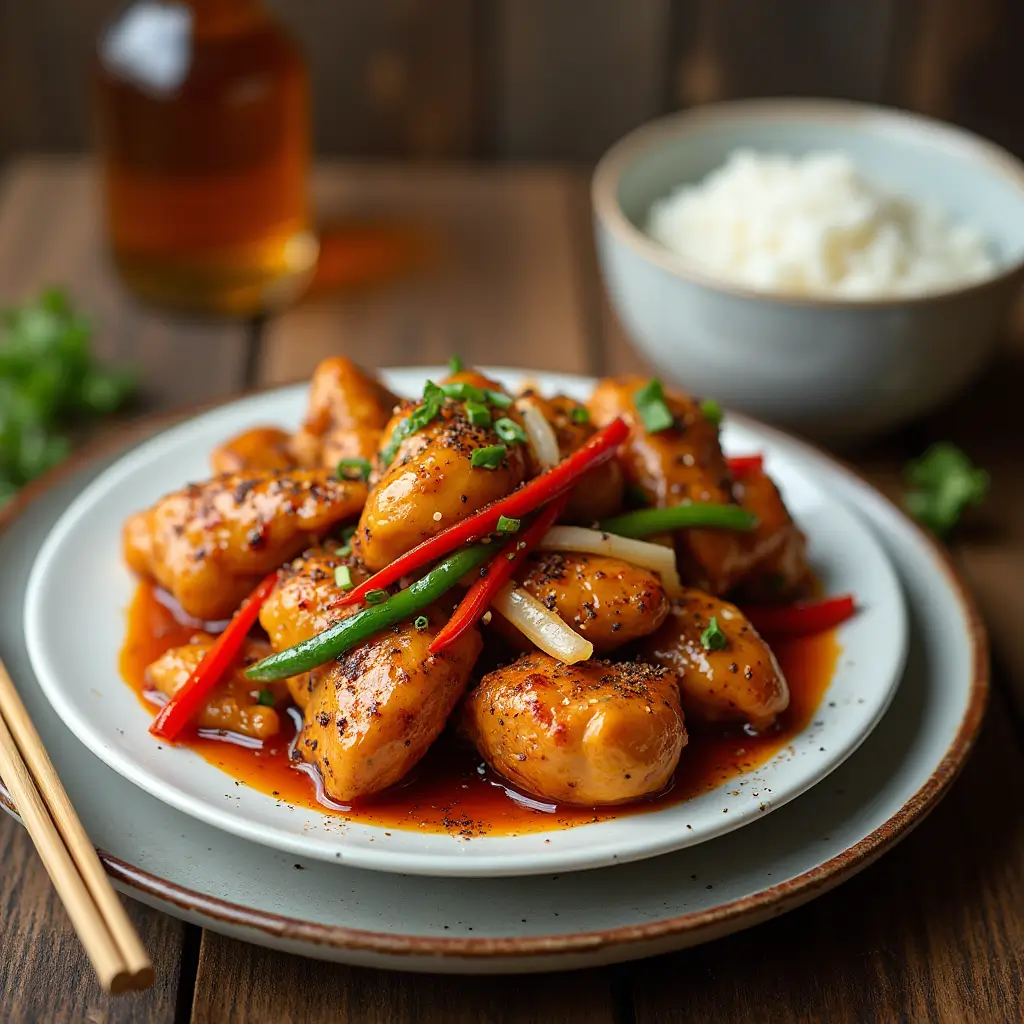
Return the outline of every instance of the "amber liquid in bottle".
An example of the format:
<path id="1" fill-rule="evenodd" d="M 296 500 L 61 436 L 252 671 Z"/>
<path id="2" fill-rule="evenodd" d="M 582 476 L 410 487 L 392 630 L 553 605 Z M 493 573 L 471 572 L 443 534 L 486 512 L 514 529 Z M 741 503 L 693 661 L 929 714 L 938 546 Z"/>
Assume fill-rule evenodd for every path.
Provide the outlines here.
<path id="1" fill-rule="evenodd" d="M 156 3 L 151 0 L 130 5 L 100 38 L 95 68 L 99 142 L 112 255 L 123 279 L 141 297 L 160 304 L 197 311 L 248 315 L 286 303 L 305 287 L 315 270 L 318 249 L 308 207 L 309 109 L 307 69 L 297 47 L 256 0 L 193 0 L 187 3 Z"/>

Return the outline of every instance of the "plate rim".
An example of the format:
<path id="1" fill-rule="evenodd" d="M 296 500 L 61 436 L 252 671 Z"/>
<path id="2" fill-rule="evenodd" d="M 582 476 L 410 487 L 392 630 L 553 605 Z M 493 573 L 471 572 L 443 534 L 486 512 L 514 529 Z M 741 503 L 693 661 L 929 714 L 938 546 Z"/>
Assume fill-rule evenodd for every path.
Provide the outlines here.
<path id="1" fill-rule="evenodd" d="M 906 516 L 902 509 L 847 462 L 811 442 L 749 417 L 729 412 L 733 419 L 829 461 L 834 467 L 866 489 L 919 537 L 938 572 L 944 577 L 966 623 L 971 653 L 971 680 L 967 706 L 948 749 L 919 789 L 880 826 L 838 855 L 794 877 L 720 906 L 645 923 L 587 932 L 516 938 L 473 938 L 409 936 L 303 921 L 284 915 L 255 910 L 178 885 L 102 850 L 97 850 L 108 873 L 129 890 L 227 926 L 262 932 L 270 937 L 343 950 L 473 960 L 592 952 L 612 946 L 629 945 L 689 933 L 696 942 L 720 933 L 734 920 L 750 916 L 750 924 L 813 897 L 816 891 L 834 887 L 872 863 L 925 819 L 956 779 L 975 743 L 987 704 L 990 685 L 990 663 L 986 629 L 976 603 L 949 554 L 934 537 Z M 58 482 L 97 459 L 119 450 L 123 455 L 163 431 L 194 416 L 244 398 L 294 386 L 296 382 L 247 390 L 229 397 L 171 412 L 144 415 L 119 428 L 113 435 L 87 443 L 62 464 L 26 486 L 0 512 L 0 534 Z M 17 817 L 17 810 L 6 788 L 0 780 L 0 805 Z"/>
<path id="2" fill-rule="evenodd" d="M 267 390 L 243 400 L 218 404 L 211 413 L 189 418 L 123 452 L 90 479 L 66 508 L 62 509 L 34 557 L 24 597 L 23 631 L 34 673 L 51 706 L 80 743 L 133 785 L 193 818 L 240 838 L 297 856 L 369 870 L 430 877 L 496 878 L 588 870 L 648 859 L 709 841 L 749 825 L 763 816 L 752 803 L 726 818 L 711 814 L 711 825 L 691 834 L 683 829 L 682 808 L 665 808 L 680 820 L 659 820 L 658 841 L 616 838 L 601 832 L 573 844 L 540 847 L 524 855 L 501 846 L 480 850 L 481 857 L 462 858 L 459 851 L 416 848 L 370 849 L 363 842 L 340 853 L 333 843 L 273 826 L 265 832 L 251 815 L 234 818 L 191 787 L 179 787 L 139 761 L 138 755 L 125 752 L 65 690 L 46 651 L 44 582 L 53 572 L 56 555 L 78 524 L 68 513 L 84 501 L 92 503 L 162 457 L 169 447 L 180 448 L 182 436 L 194 442 L 209 433 L 208 417 L 222 411 L 235 413 L 235 419 L 267 419 L 265 404 L 284 398 L 297 400 L 305 394 L 307 382 L 303 381 Z M 825 495 L 852 523 L 880 560 L 886 591 L 892 591 L 897 601 L 889 620 L 897 622 L 898 644 L 884 674 L 888 684 L 870 700 L 851 731 L 828 745 L 834 753 L 784 785 L 778 783 L 769 808 L 772 812 L 816 786 L 854 754 L 882 720 L 897 691 L 905 666 L 909 640 L 907 603 L 891 561 L 861 513 L 826 490 Z M 488 365 L 481 368 L 495 377 L 545 380 L 545 386 L 568 388 L 594 384 L 594 376 Z M 400 393 L 443 370 L 432 365 L 381 369 L 391 387 Z M 798 475 L 810 484 L 814 475 L 801 467 Z M 745 422 L 733 415 L 732 422 L 742 430 Z"/>

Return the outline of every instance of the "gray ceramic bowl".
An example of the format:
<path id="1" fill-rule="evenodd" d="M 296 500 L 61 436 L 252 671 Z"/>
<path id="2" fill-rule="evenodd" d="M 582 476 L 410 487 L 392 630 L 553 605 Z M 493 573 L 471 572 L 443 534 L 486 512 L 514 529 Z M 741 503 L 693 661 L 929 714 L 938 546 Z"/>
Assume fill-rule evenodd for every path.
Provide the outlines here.
<path id="1" fill-rule="evenodd" d="M 724 405 L 830 440 L 864 437 L 909 420 L 956 394 L 982 368 L 994 349 L 1002 322 L 1017 293 L 1024 268 L 1024 166 L 1005 151 L 964 131 L 921 117 L 863 105 L 817 100 L 756 100 L 706 106 L 658 120 L 627 135 L 606 154 L 595 171 L 592 190 L 600 264 L 614 306 L 633 341 L 663 377 L 699 394 L 716 396 Z M 979 226 L 995 253 L 1001 270 L 991 280 L 919 297 L 873 300 L 786 297 L 753 290 L 708 275 L 647 237 L 642 229 L 652 202 L 684 182 L 698 181 L 741 146 L 796 155 L 815 150 L 843 150 L 867 177 L 919 199 L 939 204 L 955 219 Z"/>

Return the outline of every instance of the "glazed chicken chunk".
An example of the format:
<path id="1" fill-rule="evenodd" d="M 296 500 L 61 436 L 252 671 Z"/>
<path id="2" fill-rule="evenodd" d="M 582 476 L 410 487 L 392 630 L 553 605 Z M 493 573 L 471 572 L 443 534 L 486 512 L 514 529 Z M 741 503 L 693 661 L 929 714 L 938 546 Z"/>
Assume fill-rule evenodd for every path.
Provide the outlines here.
<path id="1" fill-rule="evenodd" d="M 703 415 L 698 404 L 691 398 L 678 393 L 665 393 L 665 401 L 674 419 L 672 427 L 652 434 L 645 429 L 635 404 L 635 394 L 649 382 L 642 377 L 626 377 L 602 379 L 591 398 L 589 407 L 595 423 L 603 427 L 621 414 L 631 426 L 630 435 L 620 451 L 620 459 L 628 483 L 642 492 L 648 504 L 654 507 L 669 507 L 689 502 L 732 503 L 731 478 L 720 446 L 717 426 Z M 681 571 L 691 576 L 698 585 L 714 593 L 725 593 L 749 565 L 736 532 L 696 529 L 685 531 L 677 548 Z"/>
<path id="2" fill-rule="evenodd" d="M 292 440 L 292 451 L 301 465 L 335 468 L 341 459 L 361 458 L 373 461 L 383 431 L 399 400 L 378 381 L 345 357 L 332 357 L 321 362 L 313 373 L 305 422 Z"/>
<path id="3" fill-rule="evenodd" d="M 271 426 L 261 426 L 242 432 L 213 449 L 210 460 L 212 470 L 216 475 L 281 471 L 293 469 L 297 464 L 291 450 L 291 437 L 287 432 Z"/>
<path id="4" fill-rule="evenodd" d="M 491 768 L 531 795 L 556 803 L 591 805 L 621 804 L 660 791 L 670 780 L 687 739 L 675 675 L 670 671 L 648 665 L 593 660 L 569 666 L 541 653 L 525 655 L 511 665 L 488 673 L 468 696 L 463 709 L 464 727 Z"/>
<path id="5" fill-rule="evenodd" d="M 657 630 L 669 612 L 669 600 L 658 576 L 650 571 L 613 557 L 578 553 L 541 552 L 530 555 L 516 577 L 521 586 L 593 644 L 596 653 L 606 653 Z"/>
<path id="6" fill-rule="evenodd" d="M 124 524 L 123 543 L 126 562 L 136 571 L 151 577 L 173 595 L 188 615 L 207 621 L 228 618 L 262 577 L 299 553 L 330 527 L 358 513 L 367 492 L 363 483 L 337 480 L 327 469 L 265 474 L 220 476 L 201 484 L 194 484 L 163 498 L 148 510 L 134 515 Z"/>
<path id="7" fill-rule="evenodd" d="M 361 605 L 339 606 L 337 602 L 344 592 L 336 584 L 336 570 L 345 565 L 353 583 L 357 584 L 367 577 L 366 571 L 351 554 L 341 555 L 337 553 L 337 544 L 326 547 L 309 549 L 281 570 L 277 584 L 261 608 L 259 615 L 259 623 L 267 633 L 273 650 L 281 651 L 309 639 L 335 623 L 360 611 Z M 288 683 L 293 699 L 300 708 L 305 708 L 323 668 L 289 678 Z"/>
<path id="8" fill-rule="evenodd" d="M 789 705 L 789 689 L 772 651 L 736 606 L 696 590 L 687 590 L 681 598 L 673 599 L 671 612 L 658 632 L 642 642 L 640 658 L 673 671 L 679 681 L 682 705 L 689 719 L 699 722 L 739 722 L 760 732 L 770 726 Z M 721 647 L 709 648 L 701 641 L 713 618 L 724 637 Z"/>
<path id="9" fill-rule="evenodd" d="M 806 539 L 794 522 L 771 478 L 762 471 L 749 471 L 733 488 L 741 505 L 758 517 L 756 529 L 740 538 L 749 566 L 738 586 L 738 593 L 751 602 L 769 602 L 798 599 L 806 596 L 811 580 L 811 573 L 806 554 Z"/>
<path id="10" fill-rule="evenodd" d="M 595 521 L 621 511 L 623 495 L 623 476 L 621 467 L 617 461 L 612 460 L 590 470 L 582 476 L 570 494 L 566 508 L 561 518 L 565 521 L 589 525 Z M 531 406 L 537 409 L 551 425 L 557 442 L 559 458 L 565 458 L 580 447 L 596 432 L 585 405 L 561 394 L 548 399 L 532 390 L 526 390 L 517 399 L 516 405 L 520 412 Z M 531 466 L 533 476 L 544 467 Z"/>
<path id="11" fill-rule="evenodd" d="M 199 728 L 233 732 L 260 740 L 271 738 L 280 732 L 280 708 L 287 702 L 288 688 L 282 683 L 255 684 L 243 676 L 247 667 L 270 653 L 270 648 L 264 641 L 248 640 L 238 661 L 227 675 L 206 698 L 196 718 Z M 169 649 L 146 669 L 146 680 L 157 690 L 170 697 L 183 685 L 213 645 L 214 637 L 205 633 L 196 633 L 189 644 Z"/>
<path id="12" fill-rule="evenodd" d="M 343 803 L 374 794 L 401 780 L 427 751 L 442 730 L 465 689 L 483 644 L 478 629 L 469 630 L 441 654 L 430 654 L 429 645 L 448 619 L 450 608 L 429 608 L 427 627 L 420 629 L 408 622 L 395 626 L 329 663 L 316 682 L 305 711 L 305 723 L 298 747 L 304 759 L 319 769 L 328 796 Z"/>
<path id="13" fill-rule="evenodd" d="M 375 571 L 385 567 L 418 543 L 453 525 L 485 505 L 510 493 L 526 475 L 525 445 L 510 445 L 494 467 L 472 466 L 473 452 L 503 443 L 492 427 L 470 423 L 464 403 L 449 398 L 425 427 L 402 440 L 389 463 L 383 458 L 379 479 L 367 499 L 354 540 L 355 551 L 366 566 Z M 384 433 L 386 440 L 411 415 L 419 403 L 405 403 Z"/>

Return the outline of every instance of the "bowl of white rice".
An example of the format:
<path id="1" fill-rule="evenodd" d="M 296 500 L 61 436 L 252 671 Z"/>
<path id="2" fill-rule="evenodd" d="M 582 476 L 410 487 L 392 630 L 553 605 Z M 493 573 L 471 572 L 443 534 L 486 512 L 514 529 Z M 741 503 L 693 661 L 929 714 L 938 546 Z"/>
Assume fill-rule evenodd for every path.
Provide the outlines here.
<path id="1" fill-rule="evenodd" d="M 697 394 L 713 396 L 728 406 L 829 441 L 865 436 L 897 426 L 942 403 L 967 386 L 990 358 L 1024 275 L 1024 165 L 996 146 L 957 128 L 911 114 L 844 102 L 759 99 L 706 106 L 656 121 L 630 134 L 609 151 L 595 170 L 592 192 L 599 259 L 611 300 L 630 338 L 663 377 Z"/>

